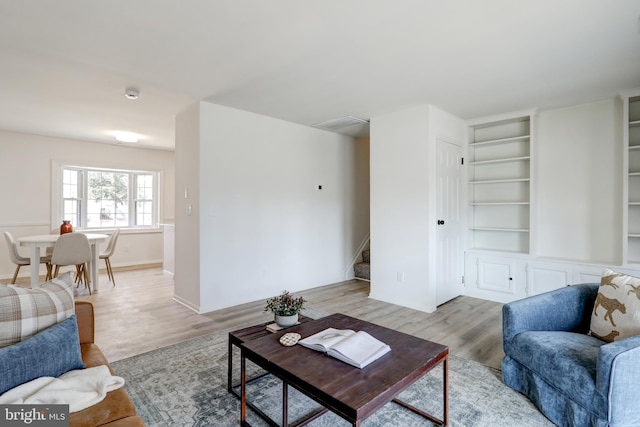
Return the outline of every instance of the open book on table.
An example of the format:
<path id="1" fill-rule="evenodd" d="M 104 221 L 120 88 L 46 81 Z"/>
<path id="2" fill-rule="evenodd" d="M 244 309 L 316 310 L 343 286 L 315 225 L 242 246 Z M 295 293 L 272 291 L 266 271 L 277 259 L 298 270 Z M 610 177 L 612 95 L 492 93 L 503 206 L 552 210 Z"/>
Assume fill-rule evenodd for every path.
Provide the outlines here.
<path id="1" fill-rule="evenodd" d="M 359 368 L 363 368 L 387 353 L 392 349 L 389 346 L 363 331 L 356 332 L 352 330 L 341 330 L 329 328 L 299 341 L 300 345 L 325 353 L 335 358 Z"/>

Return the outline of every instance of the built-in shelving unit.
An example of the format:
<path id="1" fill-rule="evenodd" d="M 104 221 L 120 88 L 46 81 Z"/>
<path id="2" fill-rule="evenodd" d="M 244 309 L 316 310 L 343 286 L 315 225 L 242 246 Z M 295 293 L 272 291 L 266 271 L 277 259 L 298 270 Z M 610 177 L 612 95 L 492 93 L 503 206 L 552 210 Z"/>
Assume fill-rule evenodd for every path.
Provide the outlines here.
<path id="1" fill-rule="evenodd" d="M 640 91 L 623 97 L 623 123 L 625 168 L 624 198 L 625 204 L 623 208 L 625 223 L 624 228 L 625 232 L 623 253 L 626 264 L 640 264 Z"/>
<path id="2" fill-rule="evenodd" d="M 530 211 L 532 115 L 518 115 L 502 119 L 485 121 L 479 120 L 470 122 L 470 134 L 467 157 L 468 171 L 470 218 L 469 217 L 470 244 L 471 248 L 506 252 L 529 253 L 530 239 Z"/>

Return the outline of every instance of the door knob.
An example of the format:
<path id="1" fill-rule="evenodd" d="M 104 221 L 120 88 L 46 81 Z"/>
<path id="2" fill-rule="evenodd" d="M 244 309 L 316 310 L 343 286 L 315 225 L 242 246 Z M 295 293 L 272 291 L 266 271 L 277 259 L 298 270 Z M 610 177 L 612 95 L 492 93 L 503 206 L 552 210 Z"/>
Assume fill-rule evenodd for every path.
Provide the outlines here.
<path id="1" fill-rule="evenodd" d="M 443 220 L 438 220 L 437 223 L 439 225 L 444 225 L 445 221 Z"/>

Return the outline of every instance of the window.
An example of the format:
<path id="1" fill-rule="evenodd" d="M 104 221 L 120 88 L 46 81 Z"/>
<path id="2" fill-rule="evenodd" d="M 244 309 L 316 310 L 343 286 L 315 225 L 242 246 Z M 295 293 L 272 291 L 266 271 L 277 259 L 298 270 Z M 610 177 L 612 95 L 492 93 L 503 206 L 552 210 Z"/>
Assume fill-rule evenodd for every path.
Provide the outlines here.
<path id="1" fill-rule="evenodd" d="M 61 215 L 63 220 L 70 220 L 74 227 L 82 229 L 152 227 L 157 226 L 158 210 L 157 195 L 158 177 L 156 172 L 113 170 L 67 166 L 62 166 L 61 181 Z"/>

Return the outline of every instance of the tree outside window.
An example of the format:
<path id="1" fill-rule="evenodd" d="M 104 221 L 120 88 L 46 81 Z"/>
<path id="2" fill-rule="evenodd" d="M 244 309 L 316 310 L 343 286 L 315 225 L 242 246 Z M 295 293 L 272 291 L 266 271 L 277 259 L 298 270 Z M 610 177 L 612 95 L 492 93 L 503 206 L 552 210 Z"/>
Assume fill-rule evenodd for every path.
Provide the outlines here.
<path id="1" fill-rule="evenodd" d="M 113 227 L 117 228 L 129 226 L 129 175 L 122 173 L 106 172 L 88 171 L 88 185 L 89 195 L 87 203 L 87 228 L 98 228 Z"/>

